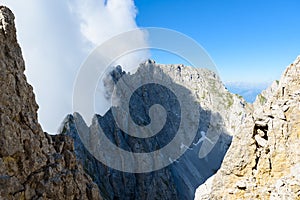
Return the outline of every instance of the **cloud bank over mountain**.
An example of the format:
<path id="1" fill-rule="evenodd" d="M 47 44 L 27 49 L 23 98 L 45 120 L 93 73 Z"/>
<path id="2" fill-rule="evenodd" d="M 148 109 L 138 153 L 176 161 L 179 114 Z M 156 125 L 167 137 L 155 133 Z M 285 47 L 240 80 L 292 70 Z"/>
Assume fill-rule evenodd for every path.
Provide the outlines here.
<path id="1" fill-rule="evenodd" d="M 52 133 L 56 133 L 58 126 L 67 113 L 72 113 L 72 94 L 74 81 L 77 73 L 81 65 L 89 54 L 95 47 L 113 36 L 126 31 L 137 28 L 135 20 L 137 12 L 133 0 L 89 0 L 84 2 L 80 1 L 63 1 L 57 0 L 49 1 L 29 0 L 25 2 L 13 0 L 3 0 L 2 4 L 10 7 L 16 15 L 16 24 L 18 32 L 18 39 L 22 48 L 27 68 L 26 74 L 29 82 L 33 85 L 37 100 L 40 106 L 39 113 L 39 120 L 45 130 Z M 147 52 L 139 52 L 139 55 L 129 56 L 119 61 L 124 66 L 131 66 L 139 62 L 147 57 Z M 141 33 L 140 42 L 147 42 Z M 130 45 L 126 43 L 122 45 Z"/>

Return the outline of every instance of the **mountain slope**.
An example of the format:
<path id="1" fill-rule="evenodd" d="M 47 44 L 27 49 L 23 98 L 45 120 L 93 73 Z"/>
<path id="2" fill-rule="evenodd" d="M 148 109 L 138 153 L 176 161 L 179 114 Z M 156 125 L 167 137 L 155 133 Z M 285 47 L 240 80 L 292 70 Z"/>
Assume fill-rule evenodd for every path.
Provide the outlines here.
<path id="1" fill-rule="evenodd" d="M 192 145 L 185 148 L 190 148 L 177 161 L 165 168 L 153 172 L 140 174 L 121 172 L 106 166 L 94 158 L 87 150 L 84 146 L 81 140 L 90 140 L 85 138 L 91 136 L 99 134 L 97 126 L 101 126 L 109 140 L 118 147 L 135 152 L 150 152 L 155 149 L 159 149 L 166 145 L 175 136 L 171 135 L 176 132 L 176 123 L 181 120 L 179 111 L 174 103 L 176 99 L 170 92 L 163 90 L 159 87 L 142 87 L 141 93 L 132 98 L 133 106 L 132 117 L 142 121 L 147 121 L 147 111 L 153 102 L 157 102 L 158 96 L 160 101 L 164 108 L 170 111 L 171 118 L 171 122 L 167 121 L 163 130 L 153 138 L 143 140 L 129 136 L 128 134 L 119 129 L 110 110 L 103 116 L 96 115 L 90 128 L 87 127 L 79 114 L 71 115 L 67 117 L 63 123 L 61 130 L 62 134 L 70 135 L 75 140 L 75 152 L 77 157 L 84 167 L 85 171 L 92 176 L 93 180 L 98 184 L 102 196 L 107 199 L 193 199 L 196 188 L 217 171 L 230 144 L 232 135 L 234 135 L 237 127 L 244 123 L 244 119 L 252 109 L 244 100 L 236 95 L 230 94 L 225 88 L 218 77 L 214 72 L 204 69 L 197 69 L 180 65 L 163 65 L 157 64 L 153 61 L 148 61 L 145 63 L 141 64 L 136 73 L 132 75 L 125 73 L 118 67 L 111 73 L 112 77 L 112 83 L 116 84 L 121 76 L 134 81 L 139 80 L 140 75 L 144 81 L 150 77 L 163 77 L 163 80 L 172 82 L 174 87 L 180 88 L 180 92 L 190 97 L 191 102 L 197 106 L 200 114 L 199 125 L 196 136 L 193 142 L 196 143 L 201 137 L 201 130 L 210 133 L 206 136 L 212 139 L 215 137 L 216 144 L 205 158 L 199 158 L 199 152 L 204 142 L 196 146 Z M 83 139 L 79 137 L 78 129 L 85 130 L 85 135 Z M 185 131 L 185 137 L 190 137 L 192 134 L 188 127 Z M 76 119 L 79 123 L 75 124 Z"/>

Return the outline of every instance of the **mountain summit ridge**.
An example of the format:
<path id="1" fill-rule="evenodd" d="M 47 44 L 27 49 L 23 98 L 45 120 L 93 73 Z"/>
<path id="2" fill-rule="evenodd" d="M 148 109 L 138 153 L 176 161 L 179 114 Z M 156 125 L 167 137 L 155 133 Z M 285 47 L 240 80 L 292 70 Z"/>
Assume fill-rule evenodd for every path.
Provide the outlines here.
<path id="1" fill-rule="evenodd" d="M 174 122 L 170 123 L 167 122 L 164 131 L 151 138 L 144 140 L 131 137 L 126 133 L 119 129 L 114 120 L 115 120 L 111 109 L 103 116 L 95 115 L 91 126 L 87 127 L 79 114 L 69 115 L 64 121 L 60 133 L 68 135 L 74 139 L 76 156 L 80 161 L 87 173 L 91 175 L 93 179 L 99 186 L 102 196 L 107 199 L 193 199 L 196 188 L 217 171 L 230 144 L 232 136 L 236 133 L 237 129 L 244 120 L 245 116 L 249 113 L 252 107 L 239 96 L 229 93 L 224 86 L 216 73 L 206 69 L 198 68 L 194 68 L 182 65 L 170 65 L 158 64 L 154 61 L 142 63 L 134 74 L 125 73 L 119 65 L 110 73 L 111 81 L 107 77 L 105 84 L 111 89 L 112 84 L 117 84 L 120 78 L 139 84 L 141 80 L 146 80 L 154 76 L 161 77 L 165 82 L 173 84 L 180 92 L 189 96 L 191 101 L 199 107 L 200 117 L 199 128 L 191 146 L 186 146 L 186 151 L 183 156 L 167 167 L 160 170 L 149 173 L 134 174 L 122 172 L 111 168 L 105 165 L 94 158 L 82 143 L 82 140 L 89 141 L 89 135 L 98 135 L 98 125 L 103 129 L 107 138 L 115 145 L 128 151 L 139 152 L 149 152 L 161 148 L 168 143 L 173 136 L 168 136 L 168 132 L 176 132 L 176 120 L 180 120 L 180 114 L 174 106 L 177 104 L 171 103 L 176 99 L 168 99 L 172 95 L 170 91 L 166 91 L 159 87 L 147 87 L 143 88 L 141 93 L 131 99 L 133 103 L 133 117 L 140 119 L 148 119 L 144 110 L 148 110 L 152 102 L 156 102 L 158 96 L 166 109 L 171 111 Z M 211 147 L 211 151 L 205 159 L 199 157 L 203 142 L 196 146 L 201 137 L 202 132 L 208 132 L 207 137 L 212 139 L 215 137 L 215 145 Z M 82 139 L 76 128 L 76 127 L 85 133 Z M 192 134 L 187 128 L 185 131 L 187 137 Z M 137 110 L 136 105 L 143 106 Z M 115 179 L 107 178 L 114 175 Z M 139 97 L 147 97 L 140 100 Z"/>

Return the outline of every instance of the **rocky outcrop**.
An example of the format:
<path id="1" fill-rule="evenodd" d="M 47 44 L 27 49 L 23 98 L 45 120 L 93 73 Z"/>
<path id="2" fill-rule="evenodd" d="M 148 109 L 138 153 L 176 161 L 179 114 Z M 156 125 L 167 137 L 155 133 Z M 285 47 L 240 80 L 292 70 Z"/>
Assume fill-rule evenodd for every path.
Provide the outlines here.
<path id="1" fill-rule="evenodd" d="M 254 104 L 254 109 L 253 114 L 246 119 L 246 123 L 240 127 L 240 133 L 234 136 L 232 144 L 225 157 L 221 168 L 208 184 L 210 187 L 211 192 L 207 195 L 198 194 L 196 199 L 296 199 L 300 199 L 300 170 L 299 166 L 300 160 L 300 150 L 299 152 L 300 141 L 300 56 L 286 70 L 279 81 L 275 81 L 271 87 L 258 96 Z M 203 190 L 204 185 L 199 188 L 199 191 Z"/>
<path id="2" fill-rule="evenodd" d="M 191 98 L 193 103 L 199 106 L 200 121 L 198 130 L 193 142 L 196 143 L 201 137 L 201 131 L 210 132 L 207 137 L 213 140 L 214 136 L 218 136 L 215 140 L 216 144 L 205 158 L 199 157 L 200 149 L 204 142 L 202 142 L 198 145 L 182 146 L 186 152 L 177 160 L 172 164 L 160 170 L 148 173 L 128 173 L 119 171 L 106 166 L 94 158 L 87 150 L 83 144 L 78 134 L 78 129 L 85 130 L 86 135 L 97 135 L 98 125 L 103 129 L 110 142 L 119 147 L 132 152 L 149 152 L 163 147 L 174 137 L 171 132 L 176 132 L 176 121 L 180 120 L 180 114 L 174 102 L 176 99 L 170 92 L 158 87 L 144 87 L 137 96 L 132 97 L 132 106 L 134 108 L 130 115 L 140 123 L 147 123 L 147 111 L 154 101 L 157 103 L 158 95 L 160 103 L 166 110 L 170 111 L 171 118 L 171 122 L 167 121 L 163 130 L 156 136 L 149 139 L 143 139 L 132 137 L 118 128 L 115 122 L 111 109 L 103 116 L 96 115 L 93 120 L 91 127 L 86 127 L 79 114 L 70 115 L 64 121 L 60 132 L 73 138 L 75 142 L 75 150 L 76 156 L 82 164 L 85 170 L 93 179 L 99 187 L 102 196 L 107 199 L 193 199 L 196 188 L 217 171 L 230 144 L 232 135 L 234 135 L 238 127 L 245 122 L 246 117 L 252 108 L 241 97 L 229 93 L 221 82 L 217 74 L 206 69 L 198 69 L 181 65 L 163 65 L 157 64 L 153 61 L 148 61 L 140 65 L 136 73 L 131 75 L 123 72 L 120 66 L 110 73 L 112 83 L 107 78 L 105 83 L 110 90 L 112 84 L 116 84 L 121 77 L 126 77 L 130 80 L 138 80 L 139 75 L 144 80 L 153 76 L 160 77 L 164 77 L 163 80 L 168 81 L 180 88 L 182 94 L 186 94 Z M 192 134 L 187 127 L 185 131 L 186 137 Z M 81 127 L 75 127 L 75 120 L 80 121 L 76 125 Z M 111 90 L 107 94 L 111 95 Z"/>
<path id="3" fill-rule="evenodd" d="M 14 14 L 7 8 L 0 5 L 0 108 L 0 199 L 101 199 L 97 186 L 93 183 L 91 179 L 77 162 L 74 151 L 72 138 L 60 135 L 56 136 L 51 136 L 43 132 L 37 120 L 37 114 L 38 106 L 36 103 L 32 88 L 27 82 L 24 74 L 25 66 L 20 47 L 17 42 L 14 21 Z"/>

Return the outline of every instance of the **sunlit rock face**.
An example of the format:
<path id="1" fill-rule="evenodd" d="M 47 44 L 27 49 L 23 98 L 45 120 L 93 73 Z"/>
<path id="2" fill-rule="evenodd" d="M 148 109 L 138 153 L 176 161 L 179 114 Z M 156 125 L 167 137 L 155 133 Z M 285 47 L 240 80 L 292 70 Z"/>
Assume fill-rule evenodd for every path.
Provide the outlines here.
<path id="1" fill-rule="evenodd" d="M 206 185 L 202 185 L 198 190 L 196 199 L 300 199 L 300 171 L 299 167 L 300 159 L 300 152 L 299 148 L 300 142 L 300 57 L 298 57 L 285 71 L 279 81 L 275 81 L 269 88 L 257 97 L 253 105 L 254 110 L 252 115 L 246 119 L 246 123 L 240 127 L 241 129 L 240 134 L 234 136 L 232 143 L 227 153 L 220 169 L 214 177 Z M 202 195 L 200 191 L 205 190 L 204 186 L 209 188 L 210 192 Z"/>

